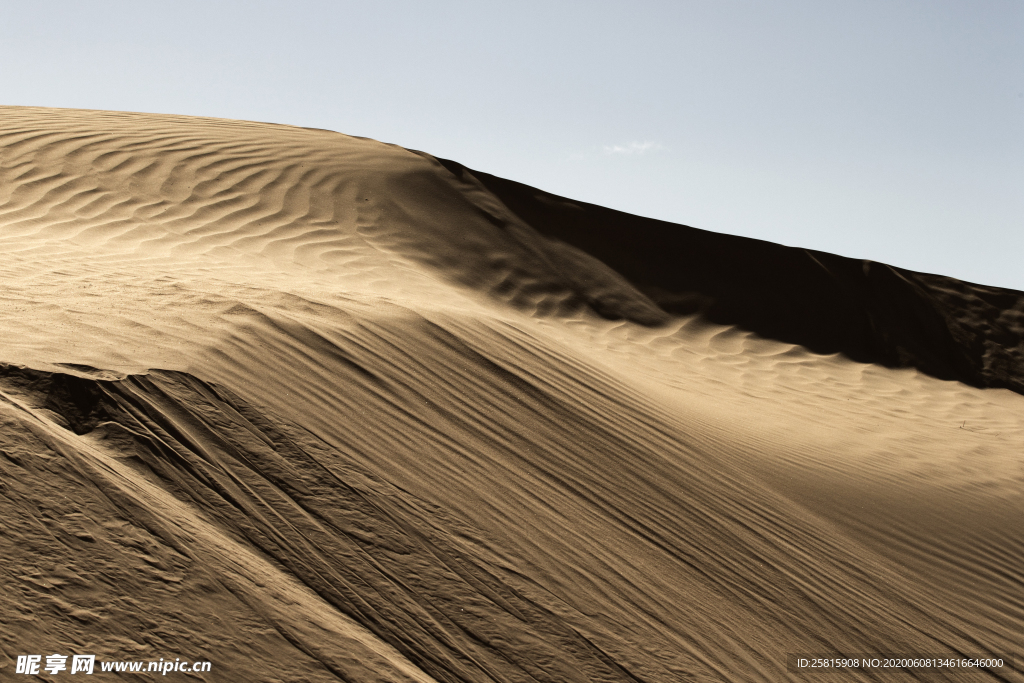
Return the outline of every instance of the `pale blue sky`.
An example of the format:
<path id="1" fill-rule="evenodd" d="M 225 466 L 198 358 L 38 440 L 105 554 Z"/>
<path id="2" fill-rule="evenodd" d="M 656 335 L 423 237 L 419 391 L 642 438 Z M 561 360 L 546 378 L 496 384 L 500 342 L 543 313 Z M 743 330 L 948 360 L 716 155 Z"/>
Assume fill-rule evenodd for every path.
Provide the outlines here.
<path id="1" fill-rule="evenodd" d="M 0 103 L 189 114 L 277 122 L 336 130 L 418 149 L 563 195 L 655 218 L 1024 290 L 1024 4 L 1021 0 L 823 1 L 764 0 L 527 2 L 313 2 L 197 2 L 0 0 Z"/>

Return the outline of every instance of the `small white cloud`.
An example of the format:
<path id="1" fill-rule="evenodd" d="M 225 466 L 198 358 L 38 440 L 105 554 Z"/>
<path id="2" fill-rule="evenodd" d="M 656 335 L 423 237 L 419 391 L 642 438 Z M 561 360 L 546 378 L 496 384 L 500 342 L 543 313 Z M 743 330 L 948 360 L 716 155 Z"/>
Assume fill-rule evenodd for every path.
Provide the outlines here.
<path id="1" fill-rule="evenodd" d="M 649 141 L 639 142 L 635 141 L 625 145 L 607 145 L 602 148 L 605 155 L 641 155 L 653 150 L 659 150 L 664 148 L 660 143 Z"/>

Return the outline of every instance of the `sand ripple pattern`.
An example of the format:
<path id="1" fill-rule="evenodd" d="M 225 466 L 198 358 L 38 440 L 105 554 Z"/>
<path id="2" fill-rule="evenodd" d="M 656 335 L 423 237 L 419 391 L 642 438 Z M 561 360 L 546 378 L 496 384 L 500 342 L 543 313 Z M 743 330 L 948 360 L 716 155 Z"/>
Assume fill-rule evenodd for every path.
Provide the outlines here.
<path id="1" fill-rule="evenodd" d="M 0 495 L 2 670 L 13 653 L 87 650 L 122 660 L 183 652 L 214 661 L 213 681 L 804 681 L 785 669 L 789 652 L 1018 653 L 1024 628 L 1024 396 L 821 355 L 692 316 L 667 319 L 646 297 L 589 255 L 535 233 L 472 177 L 421 153 L 325 131 L 214 119 L 0 107 L 0 306 Z M 1024 681 L 1020 673 L 951 672 L 945 679 Z M 898 671 L 884 680 L 935 679 Z"/>

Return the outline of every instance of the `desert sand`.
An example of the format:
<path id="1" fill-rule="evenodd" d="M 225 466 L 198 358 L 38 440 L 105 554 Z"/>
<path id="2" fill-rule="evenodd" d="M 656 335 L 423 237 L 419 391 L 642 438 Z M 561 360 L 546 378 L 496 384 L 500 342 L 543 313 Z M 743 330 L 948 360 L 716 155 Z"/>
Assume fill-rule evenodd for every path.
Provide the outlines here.
<path id="1" fill-rule="evenodd" d="M 792 653 L 1022 654 L 1024 624 L 1024 293 L 649 220 L 565 199 L 416 151 L 328 131 L 242 121 L 94 111 L 1 107 L 0 132 L 0 680 L 31 680 L 14 672 L 18 655 L 95 654 L 98 660 L 190 659 L 212 662 L 210 673 L 168 673 L 169 679 L 219 681 L 582 681 L 1024 680 L 1022 672 L 894 670 L 804 674 L 786 669 Z M 139 676 L 98 671 L 101 680 L 139 680 Z"/>

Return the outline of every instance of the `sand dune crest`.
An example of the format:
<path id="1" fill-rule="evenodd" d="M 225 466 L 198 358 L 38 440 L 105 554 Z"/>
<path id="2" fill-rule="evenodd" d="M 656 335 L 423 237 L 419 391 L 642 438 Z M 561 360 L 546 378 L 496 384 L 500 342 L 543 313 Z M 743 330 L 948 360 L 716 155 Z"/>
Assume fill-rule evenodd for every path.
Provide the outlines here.
<path id="1" fill-rule="evenodd" d="M 803 681 L 787 668 L 787 654 L 801 652 L 1015 654 L 1024 632 L 1024 468 L 1019 451 L 1024 432 L 1024 294 L 704 232 L 580 204 L 400 147 L 324 131 L 258 123 L 140 114 L 6 107 L 0 109 L 0 320 L 6 333 L 0 365 L 0 496 L 3 548 L 0 669 L 9 674 L 18 654 L 83 651 L 122 661 L 184 656 L 213 662 L 210 681 Z M 1019 670 L 942 672 L 947 680 L 1024 680 Z M 934 680 L 934 674 L 899 670 L 884 680 Z M 859 672 L 843 680 L 881 680 L 877 672 Z"/>

